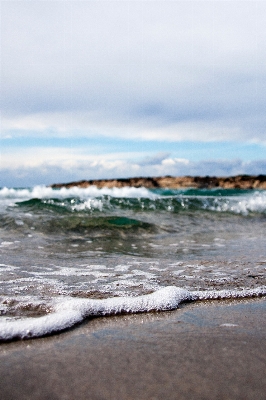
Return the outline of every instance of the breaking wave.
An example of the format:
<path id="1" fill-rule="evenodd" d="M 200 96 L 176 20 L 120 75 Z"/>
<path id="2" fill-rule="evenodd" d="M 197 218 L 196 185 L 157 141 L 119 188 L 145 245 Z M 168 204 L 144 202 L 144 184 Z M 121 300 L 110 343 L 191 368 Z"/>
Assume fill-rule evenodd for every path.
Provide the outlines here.
<path id="1" fill-rule="evenodd" d="M 24 189 L 4 188 L 0 189 L 0 198 L 2 203 L 6 206 L 17 206 L 24 207 L 36 210 L 44 210 L 48 209 L 57 212 L 84 212 L 88 213 L 99 212 L 107 212 L 117 210 L 147 211 L 151 212 L 156 210 L 177 213 L 184 211 L 206 211 L 222 213 L 231 213 L 244 215 L 244 216 L 255 213 L 266 214 L 266 191 L 257 191 L 217 189 L 212 190 L 198 189 L 171 190 L 165 189 L 149 190 L 145 188 L 123 187 L 125 188 L 105 188 L 99 189 L 94 186 L 83 188 L 74 187 L 69 189 L 64 188 L 58 189 L 53 189 L 49 187 L 39 186 L 29 189 Z"/>

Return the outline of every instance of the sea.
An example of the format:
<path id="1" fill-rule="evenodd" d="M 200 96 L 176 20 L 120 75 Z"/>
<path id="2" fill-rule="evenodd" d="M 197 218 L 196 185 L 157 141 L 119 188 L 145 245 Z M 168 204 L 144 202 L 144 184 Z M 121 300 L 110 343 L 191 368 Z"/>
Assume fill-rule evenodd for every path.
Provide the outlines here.
<path id="1" fill-rule="evenodd" d="M 146 312 L 159 312 L 175 309 L 183 302 L 258 297 L 266 295 L 266 191 L 233 189 L 153 189 L 128 187 L 120 188 L 75 187 L 54 189 L 43 185 L 29 188 L 0 188 L 0 341 L 6 341 L 43 336 L 73 328 L 88 318 L 125 313 Z"/>

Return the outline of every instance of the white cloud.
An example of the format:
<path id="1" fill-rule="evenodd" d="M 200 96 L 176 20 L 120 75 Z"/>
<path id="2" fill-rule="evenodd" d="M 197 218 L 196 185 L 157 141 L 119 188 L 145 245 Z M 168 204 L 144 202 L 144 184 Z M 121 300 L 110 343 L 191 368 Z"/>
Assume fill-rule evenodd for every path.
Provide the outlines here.
<path id="1" fill-rule="evenodd" d="M 230 176 L 240 174 L 258 174 L 265 173 L 266 167 L 266 160 L 261 160 L 248 162 L 244 162 L 240 160 L 224 160 L 202 161 L 193 162 L 186 159 L 172 158 L 165 153 L 165 156 L 155 155 L 152 162 L 151 157 L 147 157 L 142 160 L 138 159 L 136 154 L 130 159 L 126 158 L 126 154 L 121 154 L 120 158 L 118 154 L 109 154 L 102 158 L 99 156 L 85 158 L 75 157 L 69 159 L 64 157 L 67 153 L 64 156 L 51 158 L 48 163 L 43 156 L 26 167 L 22 165 L 18 165 L 14 164 L 12 168 L 2 167 L 1 172 L 1 178 L 2 186 L 30 186 L 40 184 L 48 184 L 74 181 L 83 179 L 124 178 L 138 176 L 160 176 L 169 175 L 178 176 L 191 175 Z M 52 149 L 48 150 L 53 154 Z"/>
<path id="2" fill-rule="evenodd" d="M 97 154 L 93 147 L 88 148 L 86 147 L 78 147 L 74 148 L 66 147 L 29 147 L 21 149 L 20 147 L 13 147 L 9 146 L 1 151 L 1 158 L 0 171 L 6 169 L 14 170 L 17 169 L 23 169 L 24 165 L 30 168 L 37 168 L 41 171 L 43 167 L 55 166 L 67 172 L 72 169 L 86 168 L 88 166 L 91 168 L 109 170 L 121 167 L 121 169 L 124 165 L 125 160 L 139 158 L 139 153 L 135 152 L 128 153 L 124 152 L 115 153 Z M 145 156 L 146 152 L 142 152 L 142 156 Z"/>
<path id="3" fill-rule="evenodd" d="M 49 136 L 50 133 L 63 136 L 76 132 L 84 136 L 100 135 L 157 140 L 214 140 L 265 141 L 265 95 L 266 87 L 265 68 L 266 50 L 265 21 L 266 3 L 261 1 L 183 1 L 94 1 L 22 1 L 2 2 L 1 57 L 2 118 L 1 129 L 4 135 L 36 134 Z"/>
<path id="4" fill-rule="evenodd" d="M 249 118 L 245 117 L 225 120 L 217 118 L 216 120 L 196 120 L 176 122 L 168 121 L 162 122 L 156 117 L 149 117 L 130 122 L 111 116 L 107 117 L 91 112 L 58 112 L 56 113 L 42 113 L 17 116 L 13 118 L 9 118 L 2 117 L 2 131 L 6 132 L 5 137 L 27 136 L 37 137 L 49 136 L 68 137 L 79 136 L 87 138 L 101 136 L 132 140 L 137 139 L 141 140 L 170 141 L 194 141 L 198 142 L 207 141 L 232 141 L 230 140 L 262 143 L 266 144 L 266 132 L 261 119 L 252 117 Z M 257 125 L 257 130 L 253 130 L 255 125 Z"/>
<path id="5" fill-rule="evenodd" d="M 175 159 L 171 158 L 167 158 L 163 160 L 162 163 L 163 166 L 175 166 L 179 164 L 189 165 L 190 163 L 190 161 L 186 159 L 174 158 Z"/>
<path id="6" fill-rule="evenodd" d="M 1 138 L 10 142 L 11 146 L 1 148 L 1 184 L 20 186 L 82 179 L 138 176 L 183 175 L 232 175 L 240 173 L 257 174 L 266 172 L 266 161 L 209 160 L 208 145 L 196 158 L 207 160 L 195 162 L 193 156 L 185 158 L 189 152 L 181 153 L 177 142 L 172 154 L 163 151 L 152 156 L 154 149 L 160 149 L 157 144 L 150 150 L 146 144 L 143 152 L 131 151 L 130 140 L 138 141 L 198 142 L 232 141 L 242 143 L 252 142 L 266 145 L 266 121 L 265 106 L 266 76 L 265 72 L 266 48 L 265 24 L 266 2 L 260 1 L 83 1 L 13 1 L 1 1 Z M 75 138 L 97 138 L 83 145 L 71 146 Z M 58 147 L 52 147 L 54 138 L 60 138 Z M 113 138 L 124 139 L 122 147 Z M 70 139 L 62 145 L 62 138 Z M 128 153 L 124 144 L 128 140 Z"/>

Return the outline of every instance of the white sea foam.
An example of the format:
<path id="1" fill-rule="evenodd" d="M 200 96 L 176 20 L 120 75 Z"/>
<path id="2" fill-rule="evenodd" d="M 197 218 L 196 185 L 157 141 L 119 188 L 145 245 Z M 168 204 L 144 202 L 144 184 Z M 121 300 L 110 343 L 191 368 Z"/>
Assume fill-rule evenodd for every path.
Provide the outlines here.
<path id="1" fill-rule="evenodd" d="M 262 212 L 260 213 L 266 212 L 266 191 L 256 191 L 251 194 L 247 195 L 232 197 L 223 197 L 215 199 L 215 204 L 209 206 L 206 201 L 206 208 L 214 211 L 225 212 L 231 212 L 239 214 L 247 215 L 251 212 Z"/>
<path id="2" fill-rule="evenodd" d="M 241 298 L 266 295 L 266 287 L 243 290 L 201 291 L 188 291 L 184 289 L 173 286 L 169 286 L 161 289 L 151 294 L 135 297 L 129 297 L 111 298 L 99 300 L 93 299 L 81 299 L 75 298 L 55 299 L 53 304 L 51 313 L 37 318 L 25 318 L 18 320 L 13 320 L 7 317 L 2 317 L 0 324 L 0 340 L 10 340 L 16 338 L 24 338 L 37 337 L 52 333 L 61 331 L 74 325 L 82 321 L 87 317 L 109 315 L 124 313 L 139 313 L 152 311 L 175 310 L 181 302 L 197 300 L 212 299 Z"/>
<path id="3" fill-rule="evenodd" d="M 80 188 L 78 187 L 54 189 L 50 187 L 42 186 L 35 186 L 35 187 L 27 189 L 4 188 L 0 189 L 0 199 L 25 200 L 33 198 L 45 199 L 50 198 L 56 198 L 60 199 L 72 197 L 77 197 L 81 199 L 86 199 L 100 197 L 105 195 L 113 197 L 122 198 L 138 198 L 142 197 L 147 198 L 154 198 L 159 197 L 147 189 L 143 187 L 139 188 L 132 187 L 114 188 L 98 188 L 95 186 L 91 186 L 87 188 Z"/>
<path id="4" fill-rule="evenodd" d="M 103 203 L 101 200 L 95 199 L 89 199 L 80 204 L 74 205 L 71 207 L 73 211 L 74 210 L 78 211 L 89 210 L 97 209 L 101 211 L 102 211 L 103 207 Z"/>
<path id="5" fill-rule="evenodd" d="M 19 267 L 10 265 L 2 264 L 0 264 L 0 274 L 4 272 L 12 271 L 18 269 L 19 269 Z"/>

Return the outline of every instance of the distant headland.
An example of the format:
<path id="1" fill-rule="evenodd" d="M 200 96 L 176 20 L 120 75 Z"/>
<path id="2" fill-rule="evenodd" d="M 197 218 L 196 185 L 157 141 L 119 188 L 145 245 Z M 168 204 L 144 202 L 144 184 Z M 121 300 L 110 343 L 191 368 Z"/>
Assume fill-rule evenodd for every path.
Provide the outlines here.
<path id="1" fill-rule="evenodd" d="M 111 179 L 89 180 L 83 180 L 66 183 L 53 184 L 49 187 L 56 188 L 69 188 L 73 187 L 86 188 L 90 186 L 95 186 L 98 188 L 108 187 L 106 188 L 137 187 L 144 187 L 149 189 L 164 188 L 174 189 L 187 188 L 204 188 L 209 189 L 213 188 L 236 189 L 262 189 L 266 190 L 266 175 L 259 175 L 255 176 L 251 175 L 239 175 L 228 177 L 194 176 L 172 177 L 174 176 L 152 177 L 137 177 L 131 178 Z"/>

